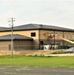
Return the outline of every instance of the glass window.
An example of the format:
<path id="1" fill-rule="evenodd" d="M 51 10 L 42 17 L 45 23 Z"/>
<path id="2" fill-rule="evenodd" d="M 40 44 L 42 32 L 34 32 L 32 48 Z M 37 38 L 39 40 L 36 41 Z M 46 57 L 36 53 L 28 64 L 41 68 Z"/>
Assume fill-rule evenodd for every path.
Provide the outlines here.
<path id="1" fill-rule="evenodd" d="M 69 33 L 68 38 L 69 40 L 71 35 Z"/>
<path id="2" fill-rule="evenodd" d="M 36 35 L 35 31 L 34 33 L 33 31 L 31 34 L 31 37 L 35 37 Z"/>
<path id="3" fill-rule="evenodd" d="M 67 38 L 67 35 L 65 33 L 64 38 Z"/>
<path id="4" fill-rule="evenodd" d="M 74 39 L 74 33 L 72 36 L 72 39 Z"/>
<path id="5" fill-rule="evenodd" d="M 63 36 L 60 32 L 60 37 L 64 37 Z"/>

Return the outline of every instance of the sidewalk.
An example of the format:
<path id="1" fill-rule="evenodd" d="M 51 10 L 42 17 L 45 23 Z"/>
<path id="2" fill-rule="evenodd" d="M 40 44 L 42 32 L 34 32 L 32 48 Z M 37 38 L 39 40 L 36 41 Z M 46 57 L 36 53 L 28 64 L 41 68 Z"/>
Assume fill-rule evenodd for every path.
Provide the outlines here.
<path id="1" fill-rule="evenodd" d="M 50 54 L 50 56 L 74 56 L 74 53 L 69 53 L 67 54 Z"/>

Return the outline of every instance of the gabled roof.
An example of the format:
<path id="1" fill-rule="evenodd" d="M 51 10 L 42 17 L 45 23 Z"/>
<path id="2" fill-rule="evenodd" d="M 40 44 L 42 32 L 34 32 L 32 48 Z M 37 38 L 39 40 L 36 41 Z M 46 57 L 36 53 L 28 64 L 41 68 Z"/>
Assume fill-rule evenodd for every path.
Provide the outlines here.
<path id="1" fill-rule="evenodd" d="M 37 24 L 28 24 L 24 25 L 16 26 L 13 28 L 14 31 L 27 30 L 32 30 L 39 29 L 37 30 L 42 29 L 49 30 L 53 30 L 66 31 L 73 31 L 74 33 L 74 29 L 72 29 L 61 27 L 51 25 L 47 25 Z M 0 29 L 0 31 L 10 31 L 11 29 L 12 28 L 7 28 L 3 29 Z"/>
<path id="2" fill-rule="evenodd" d="M 32 38 L 25 36 L 17 34 L 13 34 L 13 40 L 34 40 Z M 11 34 L 7 34 L 9 35 L 0 36 L 0 41 L 5 40 L 11 40 L 12 36 Z"/>
<path id="3" fill-rule="evenodd" d="M 72 29 L 61 27 L 51 25 L 47 25 L 35 24 L 26 24 L 28 25 L 23 25 L 14 27 L 14 30 L 23 30 L 36 29 L 41 29 L 50 30 L 54 30 L 67 31 L 74 31 L 74 29 Z"/>
<path id="4" fill-rule="evenodd" d="M 11 28 L 4 27 L 0 27 L 0 31 L 5 31 L 10 29 Z"/>
<path id="5" fill-rule="evenodd" d="M 37 24 L 25 24 L 27 25 L 22 25 L 14 27 L 14 30 L 20 30 L 23 29 L 21 30 L 26 29 L 39 29 L 41 27 Z"/>

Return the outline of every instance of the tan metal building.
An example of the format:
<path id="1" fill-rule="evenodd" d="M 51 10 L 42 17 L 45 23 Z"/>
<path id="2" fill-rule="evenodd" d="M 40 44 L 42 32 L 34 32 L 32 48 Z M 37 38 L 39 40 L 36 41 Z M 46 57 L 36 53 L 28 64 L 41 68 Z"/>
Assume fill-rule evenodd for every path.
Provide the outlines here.
<path id="1" fill-rule="evenodd" d="M 73 41 L 74 41 L 74 30 L 72 29 L 60 27 L 49 25 L 34 24 L 29 24 L 25 25 L 22 25 L 14 27 L 13 26 L 13 30 L 14 38 L 17 36 L 17 38 L 16 40 L 14 39 L 14 50 L 22 50 L 23 48 L 23 50 L 27 49 L 25 50 L 32 49 L 30 50 L 34 49 L 32 50 L 39 49 L 37 50 L 41 49 L 41 50 L 45 48 L 43 47 L 50 46 L 49 49 L 53 48 L 51 49 L 59 48 L 57 49 L 63 48 L 61 49 L 66 48 L 67 48 L 73 45 L 73 44 L 65 40 L 58 38 L 55 37 L 51 38 L 47 38 L 51 35 L 54 35 L 59 36 L 66 39 Z M 6 45 L 7 45 L 7 49 L 10 50 L 11 39 L 10 35 L 11 33 L 11 28 L 0 28 L 0 49 L 4 48 L 5 46 Z M 20 37 L 21 37 L 20 39 L 19 37 Z M 18 41 L 18 37 L 19 39 Z M 7 37 L 9 38 L 6 38 Z"/>
<path id="2" fill-rule="evenodd" d="M 17 34 L 13 34 L 13 47 L 15 51 L 23 50 L 27 50 L 32 49 L 32 45 L 33 39 L 29 37 Z M 2 50 L 7 51 L 5 50 L 10 51 L 11 49 L 11 38 L 12 38 L 11 34 L 8 35 L 0 36 L 0 48 L 1 52 Z"/>

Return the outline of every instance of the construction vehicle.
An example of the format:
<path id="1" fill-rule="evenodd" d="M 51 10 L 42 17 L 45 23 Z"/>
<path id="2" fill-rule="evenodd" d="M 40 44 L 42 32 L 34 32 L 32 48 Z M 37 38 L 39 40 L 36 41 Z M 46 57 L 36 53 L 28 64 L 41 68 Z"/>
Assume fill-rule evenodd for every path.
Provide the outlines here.
<path id="1" fill-rule="evenodd" d="M 55 35 L 51 35 L 47 37 L 51 39 L 54 38 L 55 38 L 63 40 L 68 42 L 72 44 L 74 44 L 74 41 L 69 40 L 65 38 Z M 74 52 L 74 46 L 68 49 L 67 48 L 67 52 Z"/>
<path id="2" fill-rule="evenodd" d="M 55 35 L 51 35 L 47 38 L 57 38 L 68 42 L 72 44 L 74 44 L 74 42 L 65 38 Z"/>
<path id="3" fill-rule="evenodd" d="M 46 33 L 43 35 L 45 35 L 47 39 L 51 40 L 52 39 L 56 39 L 54 40 L 59 39 L 60 39 L 70 43 L 73 44 L 74 44 L 74 41 L 72 41 L 68 39 L 58 36 L 57 34 Z M 48 49 L 46 50 L 51 49 L 51 46 L 53 50 L 54 48 L 57 49 L 58 49 L 59 45 L 55 44 L 56 45 L 50 45 L 46 44 L 48 45 L 44 45 L 44 49 Z M 71 48 L 71 49 L 73 48 L 69 47 L 67 48 Z M 60 47 L 61 47 L 61 46 L 60 45 Z"/>

